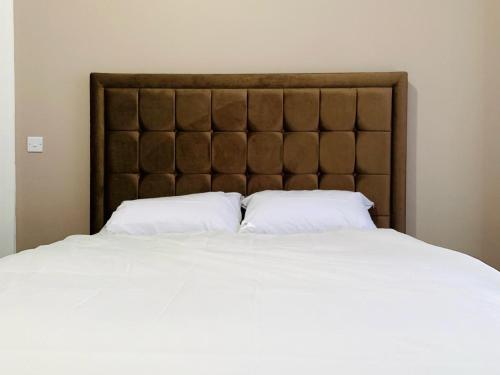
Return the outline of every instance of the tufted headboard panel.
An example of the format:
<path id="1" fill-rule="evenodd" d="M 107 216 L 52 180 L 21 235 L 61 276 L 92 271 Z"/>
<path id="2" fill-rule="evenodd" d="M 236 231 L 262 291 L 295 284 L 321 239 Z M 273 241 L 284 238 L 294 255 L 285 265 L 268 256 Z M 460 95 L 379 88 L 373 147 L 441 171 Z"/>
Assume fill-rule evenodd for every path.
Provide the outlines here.
<path id="1" fill-rule="evenodd" d="M 405 231 L 405 188 L 407 73 L 389 73 L 214 75 L 173 75 L 113 74 L 93 73 L 90 78 L 91 98 L 91 234 L 99 231 L 116 207 L 124 200 L 212 191 L 235 191 L 247 194 L 268 189 L 341 189 L 361 191 L 376 203 L 371 213 L 377 226 Z"/>

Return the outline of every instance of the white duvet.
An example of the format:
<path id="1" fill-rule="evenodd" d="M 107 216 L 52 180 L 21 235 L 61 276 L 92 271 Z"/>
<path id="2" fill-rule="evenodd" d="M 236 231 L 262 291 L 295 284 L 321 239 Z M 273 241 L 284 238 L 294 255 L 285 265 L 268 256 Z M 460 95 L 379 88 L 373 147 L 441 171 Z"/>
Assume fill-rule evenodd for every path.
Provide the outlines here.
<path id="1" fill-rule="evenodd" d="M 320 234 L 283 236 L 210 234 L 140 237 L 114 235 L 72 236 L 63 241 L 0 259 L 0 374 L 107 374 L 162 374 L 173 375 L 196 374 L 224 375 L 365 374 L 500 374 L 500 273 L 468 256 L 426 244 L 391 230 L 343 231 Z"/>

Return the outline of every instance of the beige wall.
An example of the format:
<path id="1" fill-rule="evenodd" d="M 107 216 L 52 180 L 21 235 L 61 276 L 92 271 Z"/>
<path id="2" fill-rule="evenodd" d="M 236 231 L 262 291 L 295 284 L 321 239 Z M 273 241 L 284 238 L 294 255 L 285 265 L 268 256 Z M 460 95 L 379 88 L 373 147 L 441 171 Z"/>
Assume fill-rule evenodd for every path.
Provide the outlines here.
<path id="1" fill-rule="evenodd" d="M 89 107 L 88 76 L 90 72 L 154 72 L 189 73 L 382 71 L 405 70 L 409 72 L 408 228 L 410 233 L 429 242 L 466 252 L 500 266 L 498 238 L 490 233 L 499 222 L 498 215 L 483 197 L 495 197 L 494 183 L 499 181 L 483 163 L 492 163 L 496 145 L 485 133 L 486 125 L 494 130 L 497 116 L 487 120 L 483 110 L 496 108 L 492 100 L 487 107 L 484 100 L 488 85 L 485 70 L 498 77 L 493 65 L 485 61 L 491 54 L 485 52 L 486 17 L 492 32 L 499 30 L 485 6 L 494 6 L 493 0 L 414 0 L 410 1 L 392 0 L 233 1 L 229 0 L 198 1 L 136 0 L 49 0 L 43 1 L 15 0 L 17 94 L 17 198 L 18 248 L 23 249 L 60 239 L 71 233 L 87 233 L 89 217 Z M 25 153 L 26 135 L 44 135 L 46 151 L 38 155 Z"/>
<path id="2" fill-rule="evenodd" d="M 483 48 L 484 74 L 484 90 L 485 94 L 484 109 L 484 135 L 483 173 L 484 213 L 482 226 L 483 234 L 483 252 L 482 257 L 491 264 L 496 266 L 500 271 L 500 0 L 488 0 L 486 3 L 484 28 L 485 34 Z"/>

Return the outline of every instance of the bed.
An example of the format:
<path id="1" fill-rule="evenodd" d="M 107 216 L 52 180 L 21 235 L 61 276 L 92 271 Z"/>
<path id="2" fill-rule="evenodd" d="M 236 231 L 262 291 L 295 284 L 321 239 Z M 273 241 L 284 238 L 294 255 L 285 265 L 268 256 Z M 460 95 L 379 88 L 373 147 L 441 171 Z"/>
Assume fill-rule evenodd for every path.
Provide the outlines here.
<path id="1" fill-rule="evenodd" d="M 223 75 L 154 75 L 92 74 L 91 81 L 91 235 L 73 235 L 62 241 L 0 259 L 0 373 L 11 374 L 359 374 L 498 374 L 500 366 L 500 273 L 477 260 L 458 252 L 433 246 L 405 235 L 406 79 L 405 73 L 353 73 L 341 74 Z M 284 235 L 226 233 L 168 234 L 145 236 L 114 234 L 101 230 L 113 211 L 125 200 L 214 191 L 239 192 L 246 195 L 263 190 L 289 190 L 332 189 L 360 191 L 376 203 L 371 213 L 378 230 L 345 229 L 327 232 Z"/>

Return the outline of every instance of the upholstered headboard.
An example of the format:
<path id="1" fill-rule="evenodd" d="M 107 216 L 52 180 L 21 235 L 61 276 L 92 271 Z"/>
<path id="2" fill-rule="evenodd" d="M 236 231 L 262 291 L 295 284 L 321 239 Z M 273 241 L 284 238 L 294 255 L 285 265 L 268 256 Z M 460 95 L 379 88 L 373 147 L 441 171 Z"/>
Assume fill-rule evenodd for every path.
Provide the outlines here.
<path id="1" fill-rule="evenodd" d="M 344 189 L 361 191 L 376 203 L 372 215 L 377 226 L 405 231 L 405 189 L 407 73 L 389 73 L 210 75 L 91 74 L 91 233 L 99 231 L 116 207 L 124 200 L 211 191 L 236 191 L 246 194 L 268 189 Z"/>

